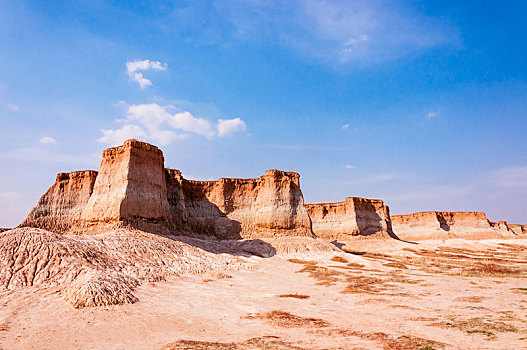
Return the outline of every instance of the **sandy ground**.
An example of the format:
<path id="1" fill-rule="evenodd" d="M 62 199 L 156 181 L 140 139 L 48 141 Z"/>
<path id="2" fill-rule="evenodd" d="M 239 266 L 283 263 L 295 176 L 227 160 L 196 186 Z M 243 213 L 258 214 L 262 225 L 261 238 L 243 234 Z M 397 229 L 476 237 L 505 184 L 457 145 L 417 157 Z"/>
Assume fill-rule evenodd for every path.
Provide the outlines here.
<path id="1" fill-rule="evenodd" d="M 9 349 L 321 349 L 527 349 L 527 240 L 497 240 L 475 241 L 451 240 L 413 244 L 397 244 L 383 248 L 381 243 L 346 244 L 347 253 L 338 253 L 334 261 L 329 259 L 289 260 L 276 256 L 269 258 L 247 257 L 255 268 L 202 275 L 192 275 L 173 280 L 140 286 L 135 294 L 140 300 L 134 304 L 76 309 L 62 299 L 57 289 L 33 287 L 0 293 L 0 349 Z"/>

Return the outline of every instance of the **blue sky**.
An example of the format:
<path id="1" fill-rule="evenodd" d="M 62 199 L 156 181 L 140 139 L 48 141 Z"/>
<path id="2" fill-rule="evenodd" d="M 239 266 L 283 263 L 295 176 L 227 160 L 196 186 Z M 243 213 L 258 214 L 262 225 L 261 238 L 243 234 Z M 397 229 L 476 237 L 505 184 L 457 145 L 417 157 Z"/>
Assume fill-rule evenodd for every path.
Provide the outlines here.
<path id="1" fill-rule="evenodd" d="M 18 224 L 59 172 L 98 168 L 102 150 L 129 137 L 138 137 L 162 147 L 168 167 L 181 169 L 188 178 L 257 177 L 270 167 L 300 172 L 305 201 L 338 201 L 352 195 L 384 199 L 394 213 L 434 210 L 486 211 L 490 219 L 527 224 L 527 5 L 526 1 L 262 1 L 99 1 L 0 1 L 0 227 Z"/>

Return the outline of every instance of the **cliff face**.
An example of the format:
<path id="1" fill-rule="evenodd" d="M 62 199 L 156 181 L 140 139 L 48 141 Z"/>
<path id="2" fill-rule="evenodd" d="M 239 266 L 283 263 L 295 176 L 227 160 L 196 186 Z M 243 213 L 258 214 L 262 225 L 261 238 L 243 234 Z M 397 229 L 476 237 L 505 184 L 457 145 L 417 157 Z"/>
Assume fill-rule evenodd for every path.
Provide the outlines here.
<path id="1" fill-rule="evenodd" d="M 514 232 L 510 230 L 505 222 L 494 223 L 489 221 L 484 212 L 458 212 L 433 211 L 429 212 L 423 212 L 401 215 L 392 215 L 392 221 L 393 229 L 396 235 L 403 239 L 413 240 L 458 238 L 475 239 L 500 238 L 514 235 Z"/>
<path id="2" fill-rule="evenodd" d="M 306 204 L 306 208 L 312 221 L 312 228 L 314 233 L 319 237 L 329 239 L 337 239 L 348 238 L 351 236 L 368 236 L 387 237 L 392 235 L 391 221 L 388 206 L 384 205 L 383 201 L 378 199 L 369 199 L 357 197 L 349 197 L 343 202 L 326 203 Z"/>
<path id="3" fill-rule="evenodd" d="M 167 223 L 171 216 L 167 200 L 167 193 L 164 168 L 164 160 L 162 152 L 156 147 L 146 143 L 134 140 L 128 140 L 121 146 L 107 149 L 103 153 L 99 173 L 95 182 L 93 192 L 81 215 L 80 230 L 103 224 L 108 225 L 119 222 L 132 223 L 137 220 L 136 225 L 151 223 Z"/>
<path id="4" fill-rule="evenodd" d="M 222 178 L 216 181 L 197 181 L 184 179 L 179 170 L 164 168 L 163 152 L 153 145 L 135 140 L 128 140 L 122 146 L 106 149 L 103 153 L 99 172 L 90 170 L 58 174 L 55 182 L 40 199 L 20 226 L 40 228 L 60 233 L 98 233 L 121 227 L 128 227 L 155 233 L 167 233 L 185 235 L 206 235 L 224 239 L 255 238 L 267 238 L 279 236 L 290 236 L 319 237 L 332 240 L 359 237 L 385 238 L 398 236 L 407 240 L 438 239 L 458 237 L 471 239 L 515 237 L 527 233 L 527 226 L 509 225 L 505 222 L 489 222 L 484 213 L 470 212 L 424 212 L 405 215 L 395 215 L 390 218 L 389 209 L 382 200 L 350 197 L 343 202 L 304 204 L 298 173 L 278 170 L 267 170 L 263 176 L 254 179 Z"/>
<path id="5" fill-rule="evenodd" d="M 303 197 L 299 184 L 299 177 L 298 173 L 275 170 L 270 170 L 258 179 L 248 179 L 222 178 L 216 181 L 196 181 L 183 179 L 180 173 L 174 170 L 167 170 L 167 174 L 172 177 L 167 181 L 172 184 L 167 195 L 172 198 L 171 211 L 186 219 L 191 232 L 201 232 L 223 238 L 246 238 L 284 236 L 313 236 L 311 229 L 311 223 L 303 202 Z"/>
<path id="6" fill-rule="evenodd" d="M 60 232 L 66 232 L 79 220 L 82 211 L 92 194 L 97 175 L 97 171 L 89 170 L 84 171 L 77 171 L 69 173 L 59 173 L 56 178 L 55 182 L 38 201 L 37 205 L 32 209 L 20 226 L 40 228 L 45 228 L 51 231 Z"/>
<path id="7" fill-rule="evenodd" d="M 510 230 L 516 234 L 516 235 L 520 235 L 527 234 L 527 225 L 509 224 L 508 226 Z"/>
<path id="8" fill-rule="evenodd" d="M 157 147 L 135 140 L 128 140 L 121 146 L 107 149 L 103 153 L 99 172 L 89 171 L 58 175 L 57 180 L 41 198 L 36 206 L 20 226 L 30 226 L 62 233 L 96 233 L 119 227 L 126 226 L 157 233 L 198 234 L 212 235 L 221 238 L 248 238 L 282 236 L 313 236 L 310 219 L 304 207 L 298 173 L 275 170 L 269 170 L 259 179 L 221 179 L 217 181 L 193 181 L 184 179 L 178 170 L 164 168 L 163 154 Z"/>

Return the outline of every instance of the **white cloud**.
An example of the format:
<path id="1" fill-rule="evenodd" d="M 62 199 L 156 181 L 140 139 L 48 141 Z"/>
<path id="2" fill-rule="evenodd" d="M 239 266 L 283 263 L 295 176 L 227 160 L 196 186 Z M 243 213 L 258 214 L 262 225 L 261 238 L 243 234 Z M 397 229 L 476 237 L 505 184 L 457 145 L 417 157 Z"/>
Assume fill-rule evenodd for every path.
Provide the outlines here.
<path id="1" fill-rule="evenodd" d="M 142 138 L 146 137 L 146 132 L 140 127 L 136 125 L 123 125 L 123 127 L 119 129 L 114 130 L 108 129 L 102 129 L 103 136 L 97 139 L 97 141 L 102 143 L 109 144 L 113 146 L 121 144 L 128 139 L 138 138 Z"/>
<path id="2" fill-rule="evenodd" d="M 236 118 L 232 119 L 220 119 L 218 122 L 218 136 L 221 137 L 226 137 L 230 136 L 234 133 L 239 132 L 245 132 L 247 128 L 246 123 L 242 120 L 239 118 Z"/>
<path id="3" fill-rule="evenodd" d="M 144 71 L 152 69 L 152 70 L 165 71 L 167 67 L 166 63 L 162 63 L 158 61 L 154 61 L 146 60 L 141 61 L 135 60 L 137 61 L 130 61 L 126 63 L 127 71 L 129 78 L 139 83 L 140 87 L 144 90 L 147 86 L 151 86 L 152 84 L 151 80 L 147 79 L 142 75 L 144 74 L 138 71 Z"/>
<path id="4" fill-rule="evenodd" d="M 39 140 L 39 143 L 46 144 L 56 144 L 56 140 L 54 138 L 47 136 L 43 137 Z"/>
<path id="5" fill-rule="evenodd" d="M 348 165 L 343 166 L 347 169 L 352 169 L 355 167 L 352 165 L 346 164 Z"/>
<path id="6" fill-rule="evenodd" d="M 97 141 L 113 145 L 120 144 L 125 140 L 131 138 L 137 138 L 150 140 L 161 145 L 167 145 L 176 140 L 185 138 L 192 134 L 204 136 L 210 140 L 216 136 L 226 137 L 238 132 L 242 132 L 246 130 L 246 123 L 239 118 L 229 119 L 220 119 L 216 129 L 211 122 L 203 118 L 194 117 L 189 111 L 175 112 L 170 112 L 175 108 L 172 106 L 161 106 L 155 103 L 150 104 L 144 104 L 132 105 L 128 107 L 126 119 L 116 121 L 124 124 L 121 128 L 113 130 L 105 129 L 101 130 L 103 134 Z"/>
<path id="7" fill-rule="evenodd" d="M 498 186 L 504 188 L 527 188 L 527 166 L 520 166 L 516 167 L 510 167 L 499 169 L 495 171 L 489 173 L 490 179 Z"/>
<path id="8" fill-rule="evenodd" d="M 439 116 L 439 112 L 433 111 L 430 112 L 426 114 L 425 119 L 430 120 Z"/>
<path id="9" fill-rule="evenodd" d="M 344 184 L 355 186 L 360 185 L 374 183 L 390 181 L 396 179 L 398 176 L 394 174 L 390 173 L 385 173 L 387 174 L 380 174 L 368 176 L 363 178 L 351 181 L 349 181 L 341 182 Z"/>
<path id="10" fill-rule="evenodd" d="M 348 124 L 344 124 L 342 127 L 342 129 L 347 129 L 351 126 Z"/>
<path id="11" fill-rule="evenodd" d="M 303 55 L 317 58 L 328 62 L 374 64 L 410 55 L 419 54 L 426 50 L 446 45 L 456 45 L 460 40 L 459 30 L 443 19 L 428 16 L 419 7 L 400 0 L 356 0 L 352 1 L 340 0 L 326 1 L 308 0 L 273 2 L 265 1 L 226 1 L 216 2 L 216 8 L 221 15 L 231 22 L 234 28 L 233 38 L 250 41 L 261 40 L 270 41 L 290 48 Z M 204 31 L 208 32 L 212 29 L 207 27 Z"/>
<path id="12" fill-rule="evenodd" d="M 0 192 L 0 202 L 9 202 L 17 198 L 22 197 L 22 194 L 18 192 L 11 191 L 7 191 L 5 192 Z"/>
<path id="13" fill-rule="evenodd" d="M 19 106 L 17 105 L 12 104 L 8 103 L 7 102 L 6 106 L 8 109 L 14 112 L 18 111 L 19 110 Z"/>
<path id="14" fill-rule="evenodd" d="M 98 153 L 79 155 L 73 155 L 55 152 L 46 147 L 28 147 L 26 148 L 10 149 L 0 152 L 0 158 L 6 158 L 15 161 L 22 161 L 25 163 L 35 163 L 42 164 L 53 163 L 74 165 L 75 167 L 82 166 L 82 167 L 96 165 L 100 160 L 100 154 Z"/>

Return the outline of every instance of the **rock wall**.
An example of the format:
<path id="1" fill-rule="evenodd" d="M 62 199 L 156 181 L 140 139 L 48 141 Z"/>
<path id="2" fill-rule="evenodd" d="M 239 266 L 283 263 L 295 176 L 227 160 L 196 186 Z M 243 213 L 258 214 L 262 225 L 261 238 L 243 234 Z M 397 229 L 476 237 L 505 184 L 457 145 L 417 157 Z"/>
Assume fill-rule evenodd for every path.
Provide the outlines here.
<path id="1" fill-rule="evenodd" d="M 80 218 L 81 213 L 92 194 L 97 176 L 97 171 L 89 170 L 67 173 L 59 173 L 54 184 L 40 198 L 37 204 L 30 212 L 26 218 L 20 225 L 29 227 L 44 228 L 56 232 L 67 232 Z"/>
<path id="2" fill-rule="evenodd" d="M 527 236 L 527 225 L 511 224 L 509 224 L 509 229 L 517 235 L 521 235 L 526 234 Z"/>
<path id="3" fill-rule="evenodd" d="M 501 238 L 514 236 L 514 232 L 510 230 L 505 222 L 494 223 L 488 220 L 485 213 L 481 212 L 459 212 L 437 211 L 429 211 L 410 214 L 398 215 L 392 215 L 392 226 L 396 235 L 402 239 L 409 240 L 444 239 L 453 238 L 480 239 Z"/>
<path id="4" fill-rule="evenodd" d="M 169 225 L 171 216 L 167 199 L 167 193 L 164 166 L 163 152 L 153 145 L 135 140 L 127 140 L 122 146 L 106 149 L 103 153 L 99 173 L 96 180 L 92 194 L 82 212 L 77 228 L 83 230 L 105 226 L 119 226 L 123 224 L 129 224 L 138 228 L 146 227 L 157 224 Z"/>
<path id="5" fill-rule="evenodd" d="M 371 199 L 356 197 L 350 197 L 342 202 L 307 204 L 305 205 L 311 219 L 313 232 L 319 237 L 327 239 L 342 239 L 351 238 L 351 236 L 364 236 L 388 237 L 393 235 L 392 231 L 390 215 L 388 206 L 384 205 L 383 201 L 378 199 Z"/>
<path id="6" fill-rule="evenodd" d="M 311 230 L 311 222 L 304 206 L 298 173 L 270 169 L 259 179 L 221 179 L 217 181 L 194 181 L 184 179 L 178 170 L 164 168 L 163 154 L 157 147 L 135 140 L 128 140 L 122 146 L 106 149 L 103 153 L 99 172 L 89 171 L 59 174 L 56 181 L 41 198 L 36 206 L 20 226 L 29 226 L 61 233 L 97 233 L 124 226 L 140 229 L 148 232 L 215 236 L 219 238 L 247 238 L 285 236 L 314 236 Z"/>
<path id="7" fill-rule="evenodd" d="M 264 238 L 287 236 L 319 237 L 332 240 L 356 237 L 374 237 L 379 238 L 398 237 L 406 240 L 439 239 L 455 237 L 470 238 L 496 238 L 515 237 L 527 233 L 527 226 L 509 225 L 505 222 L 489 222 L 484 213 L 470 212 L 426 212 L 404 215 L 395 215 L 390 219 L 389 209 L 382 200 L 351 197 L 342 202 L 330 203 L 304 204 L 298 173 L 278 170 L 267 170 L 263 176 L 254 179 L 222 178 L 216 181 L 198 181 L 184 179 L 179 170 L 164 168 L 163 152 L 153 145 L 135 140 L 128 140 L 121 146 L 104 150 L 99 172 L 90 170 L 58 174 L 55 182 L 45 193 L 20 225 L 44 229 L 59 233 L 100 233 L 120 227 L 128 227 L 154 233 L 167 233 L 183 235 L 207 235 L 223 239 Z"/>
<path id="8" fill-rule="evenodd" d="M 186 221 L 191 232 L 200 232 L 222 238 L 247 238 L 283 236 L 313 236 L 310 219 L 304 205 L 302 193 L 300 189 L 299 177 L 298 173 L 275 170 L 268 170 L 261 178 L 253 179 L 223 178 L 216 181 L 197 181 L 184 179 L 179 171 L 167 169 L 169 188 L 168 194 L 171 204 L 171 211 Z"/>

